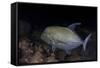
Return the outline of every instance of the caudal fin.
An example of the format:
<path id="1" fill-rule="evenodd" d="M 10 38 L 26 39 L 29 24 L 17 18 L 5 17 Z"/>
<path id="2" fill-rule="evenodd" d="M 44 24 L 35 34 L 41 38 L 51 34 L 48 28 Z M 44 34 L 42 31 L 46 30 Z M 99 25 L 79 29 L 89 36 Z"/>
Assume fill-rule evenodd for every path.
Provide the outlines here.
<path id="1" fill-rule="evenodd" d="M 86 38 L 83 43 L 83 51 L 86 51 L 86 46 L 92 34 L 90 33 Z"/>

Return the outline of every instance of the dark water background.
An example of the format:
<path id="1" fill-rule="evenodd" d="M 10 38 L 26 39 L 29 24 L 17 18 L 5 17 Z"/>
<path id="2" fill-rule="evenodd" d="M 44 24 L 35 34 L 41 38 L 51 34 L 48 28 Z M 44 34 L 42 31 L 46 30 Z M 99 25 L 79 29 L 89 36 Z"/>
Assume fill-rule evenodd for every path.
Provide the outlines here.
<path id="1" fill-rule="evenodd" d="M 19 8 L 18 6 L 19 12 L 18 10 L 19 14 L 18 12 L 19 16 L 19 20 L 23 20 L 29 22 L 33 27 L 33 29 L 38 28 L 45 27 L 51 25 L 61 25 L 66 26 L 72 23 L 77 22 L 81 22 L 82 24 L 82 26 L 84 26 L 89 29 L 94 30 L 96 30 L 97 16 L 97 8 L 95 7 L 89 7 L 69 6 L 65 7 L 67 6 L 50 5 L 34 4 L 35 5 L 31 4 L 19 4 Z"/>
<path id="2" fill-rule="evenodd" d="M 85 59 L 88 60 L 96 60 L 97 58 L 97 8 L 95 7 L 90 7 L 72 6 L 56 5 L 40 4 L 31 4 L 19 3 L 18 6 L 18 14 L 19 24 L 18 22 L 19 26 L 19 41 L 22 36 L 26 36 L 30 38 L 32 41 L 39 40 L 41 34 L 44 29 L 49 26 L 63 26 L 67 27 L 70 24 L 79 22 L 80 23 L 82 24 L 76 28 L 76 31 L 81 38 L 84 39 L 85 39 L 86 36 L 90 33 L 92 33 L 92 37 L 88 44 L 87 48 L 87 52 L 85 53 L 85 57 L 82 57 L 84 61 Z M 81 51 L 79 50 L 82 49 L 82 47 L 79 48 L 75 50 L 77 51 Z M 73 55 L 72 58 L 74 58 Z"/>

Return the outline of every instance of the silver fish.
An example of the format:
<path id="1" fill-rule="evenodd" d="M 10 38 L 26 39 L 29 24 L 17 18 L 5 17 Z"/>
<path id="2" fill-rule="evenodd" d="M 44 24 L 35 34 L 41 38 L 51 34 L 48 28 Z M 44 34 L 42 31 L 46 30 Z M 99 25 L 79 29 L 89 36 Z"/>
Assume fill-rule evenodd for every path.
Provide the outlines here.
<path id="1" fill-rule="evenodd" d="M 41 35 L 41 39 L 47 43 L 48 44 L 52 46 L 52 50 L 55 51 L 56 47 L 57 48 L 64 50 L 67 54 L 69 54 L 71 53 L 71 49 L 72 50 L 75 48 L 80 47 L 78 46 L 83 45 L 83 51 L 87 50 L 86 49 L 86 45 L 88 41 L 91 36 L 91 33 L 87 36 L 85 40 L 83 40 L 79 37 L 75 31 L 74 31 L 76 26 L 82 24 L 80 23 L 76 23 L 69 25 L 67 29 L 67 27 L 57 26 L 51 26 L 47 27 Z"/>

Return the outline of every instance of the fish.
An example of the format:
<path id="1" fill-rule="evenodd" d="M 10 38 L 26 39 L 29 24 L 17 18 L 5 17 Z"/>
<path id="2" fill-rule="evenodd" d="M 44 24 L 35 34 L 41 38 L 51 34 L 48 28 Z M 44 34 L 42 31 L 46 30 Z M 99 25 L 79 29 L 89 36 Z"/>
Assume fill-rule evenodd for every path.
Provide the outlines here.
<path id="1" fill-rule="evenodd" d="M 71 51 L 76 48 L 82 45 L 82 48 L 85 53 L 86 49 L 86 46 L 92 34 L 90 33 L 85 39 L 84 41 L 75 31 L 76 26 L 81 25 L 81 23 L 74 23 L 68 26 L 69 27 L 59 26 L 50 26 L 46 27 L 41 35 L 41 39 L 45 42 L 51 46 L 52 46 L 52 50 L 54 53 L 56 48 L 64 50 L 66 53 L 67 54 L 71 54 Z"/>

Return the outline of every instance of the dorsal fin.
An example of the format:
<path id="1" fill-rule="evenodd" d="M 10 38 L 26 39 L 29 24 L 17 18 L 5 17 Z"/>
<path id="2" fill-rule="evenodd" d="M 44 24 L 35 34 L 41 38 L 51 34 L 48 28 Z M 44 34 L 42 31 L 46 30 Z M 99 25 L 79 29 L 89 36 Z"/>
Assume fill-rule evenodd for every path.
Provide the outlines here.
<path id="1" fill-rule="evenodd" d="M 74 23 L 70 25 L 69 24 L 68 28 L 74 31 L 77 25 L 81 25 L 81 23 Z"/>

